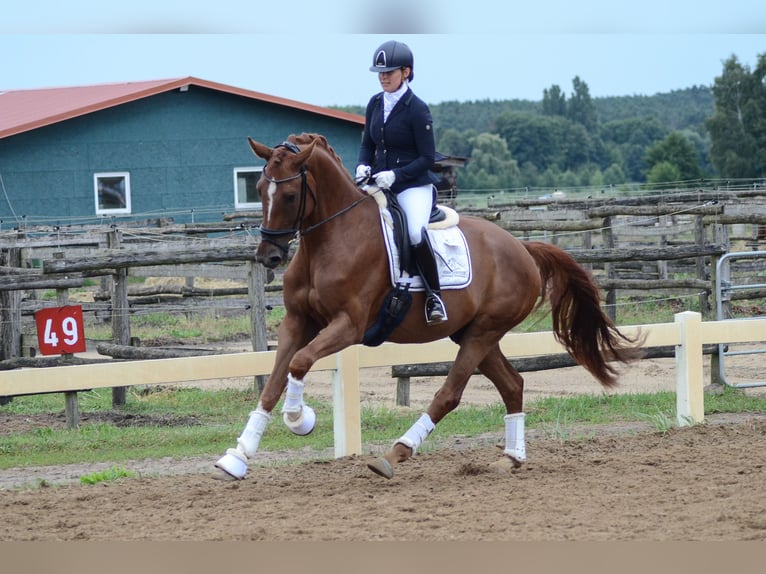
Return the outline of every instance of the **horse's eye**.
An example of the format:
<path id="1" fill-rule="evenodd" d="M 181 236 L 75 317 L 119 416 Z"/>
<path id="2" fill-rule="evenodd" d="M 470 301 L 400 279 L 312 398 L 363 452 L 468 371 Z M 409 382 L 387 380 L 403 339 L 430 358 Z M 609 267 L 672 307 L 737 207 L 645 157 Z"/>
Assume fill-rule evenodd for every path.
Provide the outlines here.
<path id="1" fill-rule="evenodd" d="M 284 196 L 284 200 L 285 204 L 290 205 L 294 204 L 295 203 L 297 198 L 297 194 L 285 194 Z"/>

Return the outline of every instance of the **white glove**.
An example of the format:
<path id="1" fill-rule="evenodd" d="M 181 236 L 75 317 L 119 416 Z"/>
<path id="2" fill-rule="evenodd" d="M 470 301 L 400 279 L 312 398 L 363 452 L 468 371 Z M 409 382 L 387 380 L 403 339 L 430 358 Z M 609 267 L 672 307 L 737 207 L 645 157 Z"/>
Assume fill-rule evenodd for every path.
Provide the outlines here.
<path id="1" fill-rule="evenodd" d="M 356 183 L 362 183 L 368 180 L 371 176 L 371 167 L 367 165 L 361 164 L 356 167 L 355 178 Z"/>
<path id="2" fill-rule="evenodd" d="M 390 189 L 395 181 L 395 176 L 394 172 L 389 170 L 390 171 L 383 171 L 376 174 L 374 176 L 375 181 L 379 188 L 384 189 Z"/>

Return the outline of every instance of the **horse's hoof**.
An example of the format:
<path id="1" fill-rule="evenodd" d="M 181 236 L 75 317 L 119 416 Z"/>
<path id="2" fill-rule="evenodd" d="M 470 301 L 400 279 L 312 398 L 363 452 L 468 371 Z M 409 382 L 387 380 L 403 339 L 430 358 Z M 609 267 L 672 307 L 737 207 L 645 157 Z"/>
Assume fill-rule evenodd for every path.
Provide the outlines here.
<path id="1" fill-rule="evenodd" d="M 521 467 L 523 463 L 519 461 L 510 457 L 503 457 L 503 458 L 488 465 L 493 472 L 503 474 L 508 473 Z"/>
<path id="2" fill-rule="evenodd" d="M 247 471 L 247 462 L 243 455 L 233 449 L 228 449 L 226 454 L 217 461 L 214 465 L 215 469 L 213 478 L 221 480 L 239 480 L 244 479 Z M 223 474 L 221 475 L 218 471 Z"/>
<path id="3" fill-rule="evenodd" d="M 211 478 L 215 480 L 224 481 L 229 481 L 229 482 L 233 481 L 242 480 L 232 475 L 218 467 L 214 467 L 213 471 L 211 474 Z"/>
<path id="4" fill-rule="evenodd" d="M 380 458 L 372 462 L 368 463 L 368 468 L 377 474 L 387 479 L 391 479 L 394 474 L 393 466 L 391 464 L 386 458 Z"/>

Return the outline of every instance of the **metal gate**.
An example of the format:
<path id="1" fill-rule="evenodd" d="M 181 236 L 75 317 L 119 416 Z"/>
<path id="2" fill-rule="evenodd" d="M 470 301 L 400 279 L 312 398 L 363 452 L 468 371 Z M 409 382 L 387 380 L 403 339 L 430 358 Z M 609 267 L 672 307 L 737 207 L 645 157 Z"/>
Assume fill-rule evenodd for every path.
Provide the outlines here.
<path id="1" fill-rule="evenodd" d="M 733 318 L 731 311 L 731 296 L 734 291 L 757 290 L 766 290 L 766 283 L 734 284 L 731 279 L 731 271 L 732 263 L 740 260 L 766 258 L 766 251 L 751 251 L 749 252 L 734 252 L 723 255 L 718 261 L 716 271 L 716 295 L 717 319 L 720 320 Z M 766 381 L 735 382 L 727 378 L 726 373 L 727 357 L 732 357 L 766 353 L 766 348 L 761 348 L 742 350 L 732 350 L 728 344 L 719 343 L 718 355 L 719 359 L 719 376 L 721 381 L 730 387 L 743 388 L 766 386 Z M 759 278 L 766 280 L 766 276 L 759 276 Z"/>

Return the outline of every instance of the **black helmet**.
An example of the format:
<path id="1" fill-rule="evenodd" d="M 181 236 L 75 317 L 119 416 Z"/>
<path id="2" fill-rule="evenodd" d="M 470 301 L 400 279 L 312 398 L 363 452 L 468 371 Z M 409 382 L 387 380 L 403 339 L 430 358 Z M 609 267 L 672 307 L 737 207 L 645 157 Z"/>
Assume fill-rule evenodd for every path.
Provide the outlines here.
<path id="1" fill-rule="evenodd" d="M 369 70 L 373 72 L 387 72 L 406 67 L 410 67 L 410 74 L 408 81 L 414 80 L 414 60 L 413 55 L 409 47 L 405 43 L 394 41 L 387 41 L 378 47 L 375 52 L 373 58 L 373 64 Z"/>

